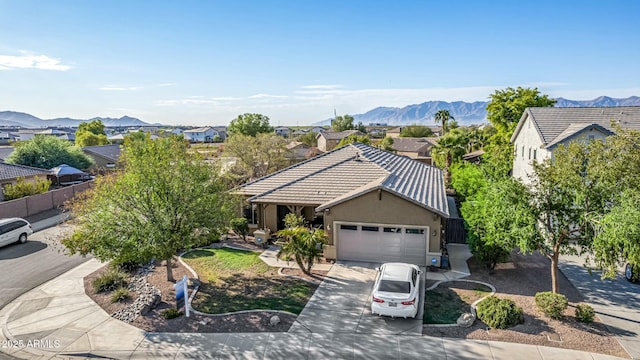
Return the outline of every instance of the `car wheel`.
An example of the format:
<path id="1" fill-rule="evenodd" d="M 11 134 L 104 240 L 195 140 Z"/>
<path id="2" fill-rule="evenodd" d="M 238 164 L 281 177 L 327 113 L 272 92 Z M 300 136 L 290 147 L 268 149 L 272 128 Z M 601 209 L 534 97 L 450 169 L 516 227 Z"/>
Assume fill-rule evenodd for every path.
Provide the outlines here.
<path id="1" fill-rule="evenodd" d="M 23 244 L 27 242 L 27 234 L 24 234 L 24 233 L 19 236 L 19 243 Z"/>
<path id="2" fill-rule="evenodd" d="M 633 282 L 634 280 L 634 275 L 635 275 L 633 270 L 634 270 L 632 265 L 628 263 L 627 262 L 625 269 L 625 277 L 628 281 Z"/>

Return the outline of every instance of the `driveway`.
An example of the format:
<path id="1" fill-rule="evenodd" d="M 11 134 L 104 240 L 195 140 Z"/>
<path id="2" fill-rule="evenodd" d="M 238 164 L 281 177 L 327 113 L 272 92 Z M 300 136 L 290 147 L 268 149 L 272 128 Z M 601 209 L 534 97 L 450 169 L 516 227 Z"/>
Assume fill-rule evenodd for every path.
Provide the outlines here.
<path id="1" fill-rule="evenodd" d="M 372 315 L 370 309 L 371 294 L 376 274 L 375 268 L 381 264 L 360 262 L 338 262 L 333 266 L 325 279 L 315 292 L 289 331 L 296 333 L 335 333 L 350 334 L 409 335 L 422 336 L 422 310 L 420 310 L 416 319 L 394 319 Z M 424 271 L 420 280 L 420 292 L 424 295 Z M 420 297 L 419 309 L 423 309 L 424 297 Z"/>
<path id="2" fill-rule="evenodd" d="M 578 257 L 570 256 L 562 256 L 558 267 L 563 273 L 581 293 L 587 302 L 591 304 L 602 321 L 617 337 L 620 343 L 634 359 L 640 359 L 640 284 L 633 284 L 626 281 L 620 273 L 614 280 L 600 280 L 600 273 L 594 272 L 591 276 L 583 266 L 584 260 Z"/>

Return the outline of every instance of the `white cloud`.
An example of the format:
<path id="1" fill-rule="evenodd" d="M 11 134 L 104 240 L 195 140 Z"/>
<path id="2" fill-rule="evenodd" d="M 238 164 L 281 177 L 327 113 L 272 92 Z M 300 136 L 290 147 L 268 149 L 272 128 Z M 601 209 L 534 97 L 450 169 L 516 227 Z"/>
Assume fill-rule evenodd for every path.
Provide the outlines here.
<path id="1" fill-rule="evenodd" d="M 335 84 L 329 84 L 327 85 L 305 85 L 300 87 L 301 89 L 318 90 L 327 90 L 343 88 L 343 85 Z"/>
<path id="2" fill-rule="evenodd" d="M 45 55 L 24 55 L 18 56 L 4 55 L 0 55 L 0 70 L 19 69 L 27 69 L 31 68 L 35 69 L 59 71 L 66 71 L 72 68 L 70 66 L 61 64 L 59 59 L 52 58 Z"/>
<path id="3" fill-rule="evenodd" d="M 262 94 L 257 94 L 249 96 L 248 99 L 283 99 L 288 98 L 288 96 L 278 95 L 265 94 L 261 93 Z"/>

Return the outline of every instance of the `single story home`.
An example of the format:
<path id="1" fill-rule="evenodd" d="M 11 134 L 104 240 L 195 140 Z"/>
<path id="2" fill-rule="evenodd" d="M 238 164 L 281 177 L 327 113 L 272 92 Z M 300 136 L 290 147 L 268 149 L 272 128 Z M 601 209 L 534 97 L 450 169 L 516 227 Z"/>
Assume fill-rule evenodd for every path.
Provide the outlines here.
<path id="1" fill-rule="evenodd" d="M 328 235 L 328 244 L 324 246 L 324 256 L 329 259 L 349 260 L 373 262 L 390 262 L 395 261 L 412 263 L 422 266 L 440 264 L 445 220 L 450 217 L 442 170 L 415 160 L 357 142 L 320 155 L 240 186 L 235 190 L 246 199 L 245 214 L 254 230 L 268 228 L 273 233 L 284 228 L 284 218 L 289 212 L 303 217 L 313 226 L 322 227 Z"/>
<path id="2" fill-rule="evenodd" d="M 292 132 L 290 128 L 283 126 L 279 126 L 274 129 L 274 133 L 277 135 L 285 137 L 289 137 L 291 133 Z"/>
<path id="3" fill-rule="evenodd" d="M 308 153 L 311 147 L 303 142 L 295 141 L 291 141 L 286 147 L 289 152 L 286 156 L 292 160 L 302 160 L 306 159 Z"/>
<path id="4" fill-rule="evenodd" d="M 220 137 L 219 133 L 214 128 L 208 127 L 199 128 L 193 129 L 183 131 L 184 138 L 191 142 L 212 142 L 216 136 Z"/>
<path id="5" fill-rule="evenodd" d="M 329 131 L 325 132 L 321 132 L 316 135 L 317 144 L 319 150 L 324 152 L 333 150 L 342 139 L 346 138 L 351 135 L 364 135 L 363 133 L 357 130 L 348 130 L 344 131 L 338 132 Z"/>
<path id="6" fill-rule="evenodd" d="M 118 144 L 109 144 L 111 145 L 91 146 L 87 146 L 82 148 L 83 152 L 90 156 L 94 160 L 94 164 L 91 168 L 97 170 L 109 169 L 113 169 L 117 167 L 119 160 L 121 152 L 121 146 Z"/>
<path id="7" fill-rule="evenodd" d="M 400 155 L 404 155 L 414 159 L 418 160 L 427 164 L 431 164 L 432 161 L 431 156 L 431 149 L 438 140 L 434 138 L 419 138 L 399 137 L 393 139 L 393 144 L 390 146 Z"/>
<path id="8" fill-rule="evenodd" d="M 19 178 L 23 178 L 27 182 L 35 182 L 39 179 L 46 179 L 50 172 L 50 170 L 15 164 L 10 164 L 0 161 L 0 201 L 4 200 L 2 189 L 9 184 L 16 184 Z"/>

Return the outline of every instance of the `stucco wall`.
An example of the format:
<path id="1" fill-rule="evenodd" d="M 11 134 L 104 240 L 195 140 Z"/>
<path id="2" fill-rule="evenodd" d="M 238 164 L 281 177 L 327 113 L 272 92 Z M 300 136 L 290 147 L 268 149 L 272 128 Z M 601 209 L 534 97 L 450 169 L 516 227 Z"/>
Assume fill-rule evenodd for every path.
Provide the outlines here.
<path id="1" fill-rule="evenodd" d="M 64 204 L 65 201 L 71 198 L 75 195 L 87 189 L 91 186 L 91 181 L 50 191 L 45 193 L 9 201 L 0 202 L 0 217 L 27 217 L 38 213 L 44 211 L 56 208 Z"/>
<path id="2" fill-rule="evenodd" d="M 334 246 L 333 231 L 333 221 L 374 223 L 383 224 L 428 226 L 430 228 L 429 239 L 429 252 L 439 252 L 441 240 L 441 217 L 430 211 L 383 190 L 379 192 L 376 190 L 359 197 L 345 202 L 330 208 L 329 213 L 325 212 L 324 222 L 325 230 L 329 238 L 329 244 Z"/>

